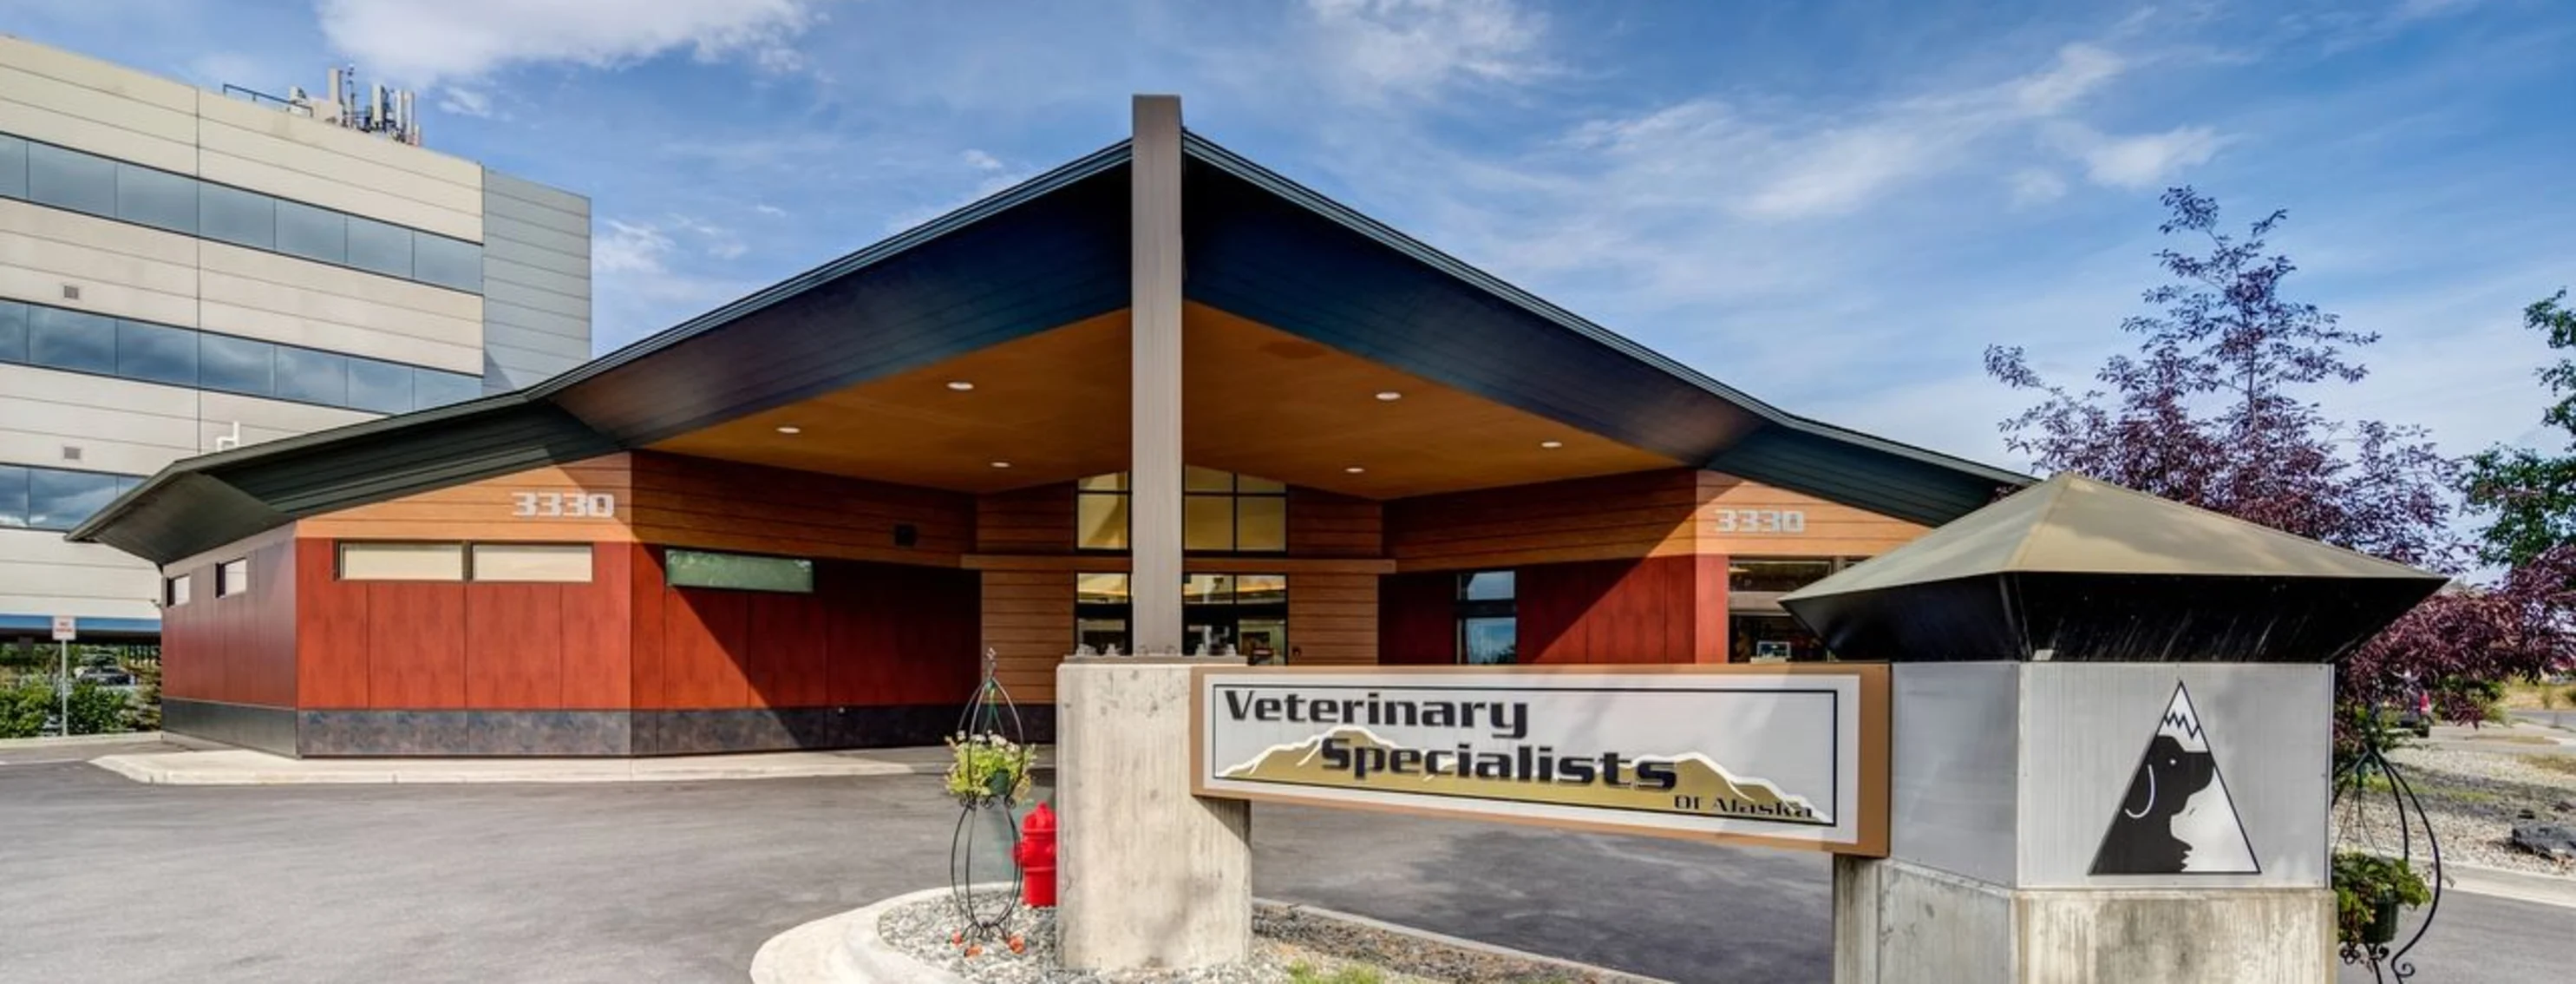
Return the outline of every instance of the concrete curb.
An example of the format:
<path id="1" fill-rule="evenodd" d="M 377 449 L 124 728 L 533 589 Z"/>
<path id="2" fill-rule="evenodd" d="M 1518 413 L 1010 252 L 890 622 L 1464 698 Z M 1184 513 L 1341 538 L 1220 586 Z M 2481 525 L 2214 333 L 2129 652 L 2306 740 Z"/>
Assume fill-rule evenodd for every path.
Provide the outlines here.
<path id="1" fill-rule="evenodd" d="M 768 940 L 756 953 L 750 971 L 751 981 L 760 984 L 971 984 L 965 978 L 921 962 L 897 950 L 880 936 L 877 928 L 883 915 L 894 908 L 951 892 L 945 887 L 920 890 L 803 924 Z"/>
<path id="2" fill-rule="evenodd" d="M 1629 984 L 1672 984 L 1661 979 L 1644 977 L 1562 958 L 1558 958 L 1403 925 L 1317 906 L 1256 897 L 1255 905 L 1268 905 L 1371 929 L 1409 936 L 1462 950 L 1551 966 L 1586 975 L 1605 975 Z"/>
<path id="3" fill-rule="evenodd" d="M 749 976 L 755 984 L 972 984 L 967 979 L 917 960 L 884 941 L 877 928 L 882 916 L 891 909 L 949 893 L 948 888 L 932 888 L 897 896 L 857 909 L 803 924 L 767 940 L 755 955 Z M 1634 984 L 1671 984 L 1659 979 L 1624 974 L 1600 967 L 1400 925 L 1317 906 L 1255 898 L 1255 904 L 1274 906 L 1355 926 L 1404 935 L 1464 950 L 1555 967 L 1583 975 L 1603 975 Z"/>
<path id="4" fill-rule="evenodd" d="M 83 735 L 0 739 L 0 752 L 23 749 L 38 750 L 61 747 L 71 747 L 102 744 L 149 743 L 165 741 L 162 731 Z"/>
<path id="5" fill-rule="evenodd" d="M 294 759 L 229 747 L 211 751 L 113 755 L 91 759 L 91 764 L 136 782 L 155 785 L 244 786 L 280 785 L 679 782 L 945 774 L 946 762 L 909 762 L 834 752 L 790 752 L 674 758 L 607 759 Z M 1049 772 L 1052 765 L 1041 763 L 1032 771 Z"/>
<path id="6" fill-rule="evenodd" d="M 2448 889 L 2472 894 L 2556 907 L 2576 908 L 2576 879 L 2536 874 L 2512 870 L 2454 863 L 2444 864 Z"/>

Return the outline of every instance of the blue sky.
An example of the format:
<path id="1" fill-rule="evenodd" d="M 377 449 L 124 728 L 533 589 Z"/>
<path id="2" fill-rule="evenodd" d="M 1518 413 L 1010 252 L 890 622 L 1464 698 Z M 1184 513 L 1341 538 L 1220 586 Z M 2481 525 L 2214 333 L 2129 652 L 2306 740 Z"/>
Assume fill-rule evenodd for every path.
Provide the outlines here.
<path id="1" fill-rule="evenodd" d="M 1131 92 L 1178 92 L 1194 130 L 1509 280 L 1790 410 L 2004 465 L 2026 465 L 2003 450 L 1994 424 L 2028 401 L 1981 376 L 1986 343 L 2026 344 L 2045 373 L 2081 383 L 2155 282 L 2159 190 L 2185 181 L 2217 196 L 2238 222 L 2281 207 L 2292 217 L 2274 243 L 2301 263 L 2294 293 L 2383 336 L 2365 384 L 2327 395 L 2329 412 L 2425 424 L 2454 453 L 2501 441 L 2546 443 L 2534 370 L 2549 354 L 2519 323 L 2519 308 L 2576 278 L 2576 9 L 2558 0 L 2294 0 L 2149 4 L 1936 1 L 1575 4 L 1394 0 L 903 3 L 861 0 L 0 0 L 0 30 L 200 83 L 317 88 L 335 58 L 421 92 L 429 145 L 591 196 L 595 205 L 596 341 L 604 351 L 1120 138 Z"/>

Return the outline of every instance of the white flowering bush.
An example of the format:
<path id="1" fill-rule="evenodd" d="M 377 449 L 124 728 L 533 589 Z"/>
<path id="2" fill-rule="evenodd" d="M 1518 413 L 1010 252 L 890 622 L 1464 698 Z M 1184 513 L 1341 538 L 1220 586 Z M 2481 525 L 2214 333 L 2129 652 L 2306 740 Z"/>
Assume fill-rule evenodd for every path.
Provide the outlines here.
<path id="1" fill-rule="evenodd" d="M 1005 804 L 1017 802 L 1028 794 L 1030 783 L 1030 754 L 1025 747 L 998 734 L 990 733 L 969 734 L 961 733 L 946 739 L 954 758 L 945 778 L 945 790 L 963 806 L 971 808 L 998 802 Z"/>

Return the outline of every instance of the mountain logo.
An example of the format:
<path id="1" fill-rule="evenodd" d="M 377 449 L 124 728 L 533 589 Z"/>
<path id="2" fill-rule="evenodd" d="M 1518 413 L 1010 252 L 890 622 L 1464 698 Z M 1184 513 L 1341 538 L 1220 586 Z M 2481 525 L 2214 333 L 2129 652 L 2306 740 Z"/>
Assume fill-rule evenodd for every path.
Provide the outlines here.
<path id="1" fill-rule="evenodd" d="M 2211 749 L 2209 736 L 2184 687 L 2179 682 L 2098 848 L 2091 875 L 2256 874 L 2261 870 Z"/>
<path id="2" fill-rule="evenodd" d="M 1404 747 L 1361 726 L 1343 725 L 1301 741 L 1274 746 L 1243 762 L 1217 771 L 1218 778 L 1237 781 L 1613 809 L 1830 827 L 1834 820 L 1810 799 L 1785 792 L 1769 781 L 1736 775 L 1702 753 L 1618 758 L 1629 767 L 1615 781 L 1584 764 L 1582 773 L 1558 771 L 1568 759 L 1590 764 L 1592 758 L 1480 752 L 1436 770 L 1355 773 L 1332 762 L 1337 757 L 1375 753 L 1382 761 Z M 1642 780 L 1640 764 L 1669 770 L 1673 784 L 1668 788 Z M 1545 776 L 1533 773 L 1533 762 L 1547 758 Z M 1438 750 L 1430 755 L 1469 754 Z"/>

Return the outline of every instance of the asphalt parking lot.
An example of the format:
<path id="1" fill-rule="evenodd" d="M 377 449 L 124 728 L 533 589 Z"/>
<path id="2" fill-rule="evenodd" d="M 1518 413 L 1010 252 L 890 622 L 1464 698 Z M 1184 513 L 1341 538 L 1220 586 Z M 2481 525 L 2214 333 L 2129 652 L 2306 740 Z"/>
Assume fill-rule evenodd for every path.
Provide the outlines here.
<path id="1" fill-rule="evenodd" d="M 742 981 L 754 950 L 769 936 L 802 922 L 943 881 L 953 814 L 929 777 L 655 784 L 193 788 L 140 786 L 85 764 L 16 753 L 0 758 L 0 881 L 11 903 L 0 923 L 0 981 Z M 1829 977 L 1828 866 L 1821 856 L 1265 806 L 1256 812 L 1256 889 L 1261 893 L 1680 981 L 1821 981 Z M 2576 911 L 2455 894 L 2444 906 L 2444 930 L 2420 952 L 2427 979 L 2504 982 L 2558 979 L 2576 960 Z"/>

